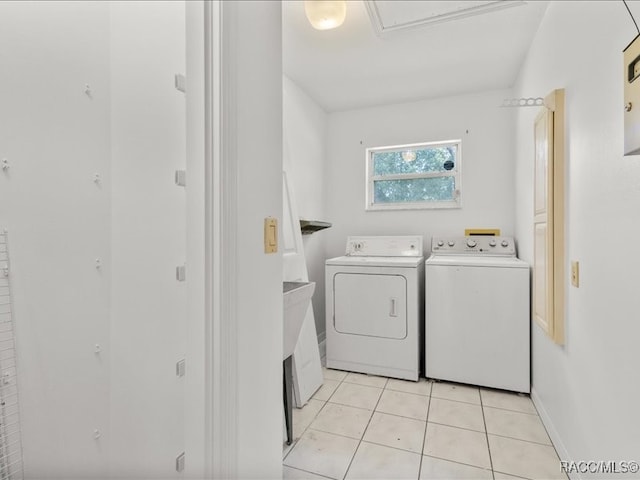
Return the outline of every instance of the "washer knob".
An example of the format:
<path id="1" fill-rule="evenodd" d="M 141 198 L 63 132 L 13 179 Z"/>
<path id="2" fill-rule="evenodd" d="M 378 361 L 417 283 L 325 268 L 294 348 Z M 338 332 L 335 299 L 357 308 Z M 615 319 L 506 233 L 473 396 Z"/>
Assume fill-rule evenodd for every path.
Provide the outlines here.
<path id="1" fill-rule="evenodd" d="M 495 239 L 491 239 L 489 242 L 489 246 L 494 247 L 496 246 L 496 241 Z"/>
<path id="2" fill-rule="evenodd" d="M 472 239 L 468 239 L 466 243 L 468 247 L 472 248 L 476 246 L 477 244 L 477 242 L 476 241 Z"/>
<path id="3" fill-rule="evenodd" d="M 438 246 L 441 247 L 444 245 L 444 241 L 440 240 L 437 243 Z"/>
<path id="4" fill-rule="evenodd" d="M 451 248 L 452 247 L 455 245 L 455 242 L 453 241 L 449 241 L 448 244 Z"/>
<path id="5" fill-rule="evenodd" d="M 506 240 L 503 240 L 501 243 L 502 247 L 507 247 L 509 244 L 510 243 Z"/>

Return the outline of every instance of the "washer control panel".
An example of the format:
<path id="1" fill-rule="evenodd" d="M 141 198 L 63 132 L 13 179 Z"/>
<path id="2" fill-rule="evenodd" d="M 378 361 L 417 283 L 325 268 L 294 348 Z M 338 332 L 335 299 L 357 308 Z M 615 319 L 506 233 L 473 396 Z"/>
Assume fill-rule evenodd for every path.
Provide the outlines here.
<path id="1" fill-rule="evenodd" d="M 404 256 L 419 257 L 423 255 L 423 236 L 355 236 L 348 237 L 346 247 L 346 255 L 351 256 L 380 256 L 399 257 Z"/>
<path id="2" fill-rule="evenodd" d="M 516 257 L 516 252 L 515 243 L 513 237 L 495 236 L 465 236 L 461 237 L 432 237 L 432 254 L 460 255 L 482 255 L 505 256 Z"/>

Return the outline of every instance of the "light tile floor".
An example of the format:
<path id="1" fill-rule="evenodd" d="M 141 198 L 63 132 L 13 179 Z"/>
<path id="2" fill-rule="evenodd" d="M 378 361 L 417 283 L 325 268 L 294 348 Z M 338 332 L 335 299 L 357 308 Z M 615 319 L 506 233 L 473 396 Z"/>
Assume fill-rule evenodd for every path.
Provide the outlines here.
<path id="1" fill-rule="evenodd" d="M 324 369 L 325 383 L 303 409 L 294 409 L 294 443 L 283 450 L 284 478 L 289 480 L 320 479 L 446 480 L 450 479 L 493 480 L 525 478 L 537 480 L 566 479 L 566 475 L 560 471 L 559 459 L 533 404 L 528 396 L 443 382 L 418 381 L 412 382 Z"/>

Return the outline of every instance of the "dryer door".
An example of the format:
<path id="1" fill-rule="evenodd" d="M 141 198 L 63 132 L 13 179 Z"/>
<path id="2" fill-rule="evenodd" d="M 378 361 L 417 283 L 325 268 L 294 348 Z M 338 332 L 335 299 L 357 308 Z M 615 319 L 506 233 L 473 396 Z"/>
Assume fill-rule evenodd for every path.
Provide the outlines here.
<path id="1" fill-rule="evenodd" d="M 407 335 L 407 282 L 405 277 L 398 275 L 351 273 L 337 273 L 333 279 L 334 305 L 334 327 L 338 333 L 397 339 L 404 339 Z"/>

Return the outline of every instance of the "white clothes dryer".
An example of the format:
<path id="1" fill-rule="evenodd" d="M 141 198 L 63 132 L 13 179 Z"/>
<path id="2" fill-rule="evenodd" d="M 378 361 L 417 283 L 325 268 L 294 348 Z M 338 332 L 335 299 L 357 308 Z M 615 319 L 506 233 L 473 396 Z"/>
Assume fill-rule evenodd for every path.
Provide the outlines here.
<path id="1" fill-rule="evenodd" d="M 432 238 L 432 254 L 426 262 L 425 273 L 426 304 L 425 319 L 425 377 L 521 392 L 530 392 L 530 328 L 529 265 L 517 258 L 514 241 L 511 237 L 479 237 Z"/>
<path id="2" fill-rule="evenodd" d="M 417 381 L 419 377 L 422 341 L 424 276 L 423 241 L 421 236 L 373 236 L 369 237 L 349 237 L 347 241 L 346 256 L 326 260 L 326 366 L 330 368 Z"/>

